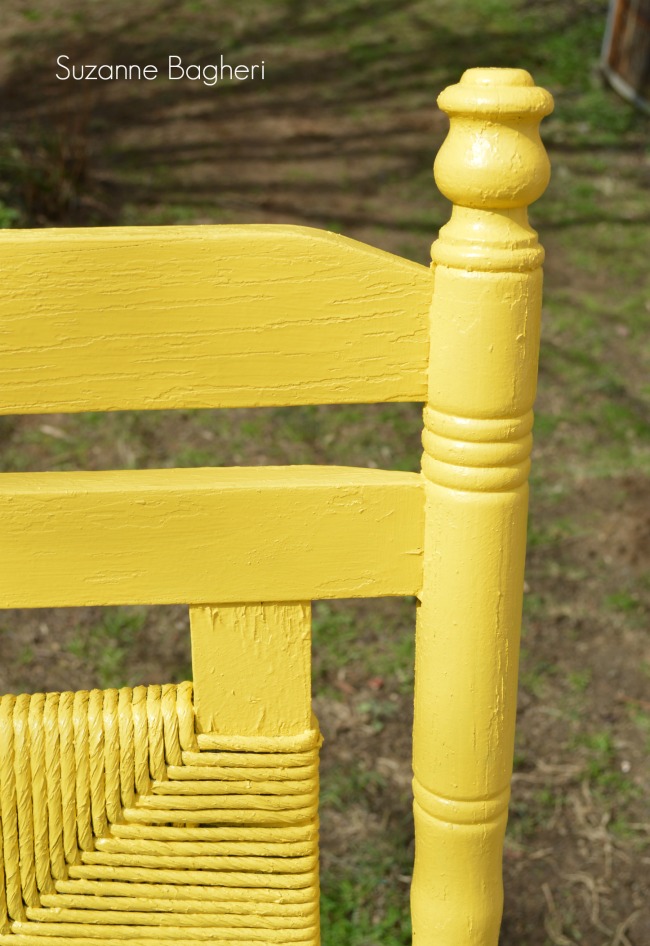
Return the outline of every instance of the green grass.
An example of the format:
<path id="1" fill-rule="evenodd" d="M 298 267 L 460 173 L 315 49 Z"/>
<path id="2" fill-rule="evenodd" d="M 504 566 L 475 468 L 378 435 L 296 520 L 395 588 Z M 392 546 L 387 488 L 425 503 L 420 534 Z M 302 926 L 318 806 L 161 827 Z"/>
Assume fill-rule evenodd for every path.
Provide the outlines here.
<path id="1" fill-rule="evenodd" d="M 101 688 L 122 687 L 126 682 L 127 674 L 127 658 L 136 636 L 143 626 L 146 618 L 146 612 L 142 609 L 107 609 L 101 621 L 84 630 L 80 630 L 68 643 L 68 651 L 82 662 L 97 680 Z"/>
<path id="2" fill-rule="evenodd" d="M 540 660 L 531 665 L 526 665 L 520 676 L 520 683 L 523 688 L 535 696 L 542 696 L 549 678 L 555 676 L 558 672 L 557 666 L 549 660 Z M 524 650 L 524 656 L 528 653 Z"/>
<path id="3" fill-rule="evenodd" d="M 567 680 L 572 690 L 577 694 L 584 694 L 587 690 L 590 684 L 592 677 L 592 671 L 588 668 L 583 669 L 570 672 L 567 676 Z"/>
<path id="4" fill-rule="evenodd" d="M 412 694 L 415 639 L 415 625 L 416 617 L 413 599 L 396 599 L 378 611 L 369 606 L 364 609 L 341 602 L 314 602 L 312 613 L 312 636 L 314 660 L 314 682 L 317 688 L 325 688 L 330 696 L 340 698 L 340 691 L 331 689 L 340 669 L 352 670 L 364 681 L 372 680 L 385 682 L 394 693 Z M 367 705 L 365 710 L 373 720 L 373 726 L 381 728 L 383 719 L 390 717 L 394 711 L 394 705 L 379 697 Z"/>
<path id="5" fill-rule="evenodd" d="M 553 788 L 543 788 L 537 790 L 528 797 L 517 796 L 511 801 L 507 829 L 507 843 L 515 848 L 524 849 L 531 839 L 535 837 L 540 828 L 544 828 L 555 812 L 557 806 L 561 799 Z"/>
<path id="6" fill-rule="evenodd" d="M 340 766 L 334 771 L 330 771 L 323 779 L 320 796 L 321 804 L 343 812 L 348 808 L 351 798 L 362 796 L 370 791 L 385 788 L 386 781 L 379 773 L 366 769 L 361 762 L 355 761 L 344 767 Z"/>
<path id="7" fill-rule="evenodd" d="M 630 716 L 633 722 L 646 737 L 646 747 L 648 752 L 650 752 L 650 710 L 633 707 L 630 713 Z"/>
<path id="8" fill-rule="evenodd" d="M 614 801 L 618 808 L 624 808 L 626 804 L 639 793 L 639 787 L 617 766 L 617 752 L 612 731 L 604 730 L 582 733 L 575 738 L 574 743 L 576 747 L 584 747 L 587 751 L 587 760 L 584 773 L 590 784 L 602 797 Z"/>
<path id="9" fill-rule="evenodd" d="M 411 924 L 405 901 L 409 876 L 397 873 L 394 857 L 383 850 L 366 850 L 364 859 L 324 873 L 321 878 L 321 922 L 323 946 L 405 946 L 411 944 Z M 410 871 L 410 865 L 404 863 L 403 868 Z"/>

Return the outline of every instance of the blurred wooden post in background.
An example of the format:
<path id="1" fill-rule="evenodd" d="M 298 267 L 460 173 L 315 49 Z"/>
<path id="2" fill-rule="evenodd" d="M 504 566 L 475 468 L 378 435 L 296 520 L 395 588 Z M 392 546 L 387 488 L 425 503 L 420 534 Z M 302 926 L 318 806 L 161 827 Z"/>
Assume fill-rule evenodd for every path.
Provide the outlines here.
<path id="1" fill-rule="evenodd" d="M 551 95 L 535 86 L 527 71 L 511 69 L 472 69 L 439 97 L 439 105 L 451 118 L 451 129 L 435 163 L 435 178 L 441 192 L 454 203 L 452 216 L 432 248 L 435 273 L 428 400 L 424 412 L 425 549 L 423 583 L 417 619 L 414 744 L 416 853 L 412 892 L 413 946 L 497 946 L 502 909 L 502 852 L 512 767 L 526 528 L 529 459 L 539 343 L 543 251 L 527 221 L 527 206 L 543 193 L 549 178 L 549 164 L 538 134 L 539 121 L 553 109 Z"/>
<path id="2" fill-rule="evenodd" d="M 650 0 L 610 0 L 610 4 L 601 57 L 601 69 L 612 86 L 621 96 L 634 103 L 637 107 L 650 114 Z"/>

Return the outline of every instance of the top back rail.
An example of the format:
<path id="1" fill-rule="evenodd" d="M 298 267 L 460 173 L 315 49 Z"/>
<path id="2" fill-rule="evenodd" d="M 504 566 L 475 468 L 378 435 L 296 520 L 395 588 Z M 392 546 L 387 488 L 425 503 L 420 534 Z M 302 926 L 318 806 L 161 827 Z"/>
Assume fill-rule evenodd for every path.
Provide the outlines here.
<path id="1" fill-rule="evenodd" d="M 75 229 L 0 232 L 0 284 L 2 288 L 2 321 L 0 325 L 0 414 L 403 401 L 425 401 L 426 392 L 432 273 L 425 267 L 329 232 L 293 226 L 247 226 Z"/>

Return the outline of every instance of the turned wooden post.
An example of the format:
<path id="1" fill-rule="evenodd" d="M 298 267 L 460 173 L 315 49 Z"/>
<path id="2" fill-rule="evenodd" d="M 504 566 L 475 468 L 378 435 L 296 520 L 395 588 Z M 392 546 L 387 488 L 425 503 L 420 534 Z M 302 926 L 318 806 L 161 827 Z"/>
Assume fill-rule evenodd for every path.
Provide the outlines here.
<path id="1" fill-rule="evenodd" d="M 425 558 L 417 625 L 414 744 L 416 852 L 412 892 L 413 942 L 416 946 L 497 946 L 502 909 L 502 852 L 512 767 L 526 528 L 529 461 L 539 342 L 543 251 L 527 221 L 527 206 L 543 193 L 549 178 L 549 164 L 538 134 L 539 120 L 553 109 L 551 95 L 535 86 L 527 71 L 513 69 L 472 69 L 439 97 L 439 105 L 451 118 L 450 132 L 436 160 L 434 172 L 440 191 L 454 203 L 451 219 L 431 249 L 435 272 L 428 399 L 424 410 Z"/>

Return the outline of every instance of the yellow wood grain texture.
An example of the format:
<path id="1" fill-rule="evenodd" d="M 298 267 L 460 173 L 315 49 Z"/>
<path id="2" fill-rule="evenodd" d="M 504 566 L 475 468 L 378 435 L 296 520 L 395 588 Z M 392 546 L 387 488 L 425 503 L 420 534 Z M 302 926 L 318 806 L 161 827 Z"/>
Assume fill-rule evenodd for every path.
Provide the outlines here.
<path id="1" fill-rule="evenodd" d="M 473 69 L 440 96 L 439 105 L 451 118 L 450 133 L 436 159 L 435 175 L 439 188 L 454 204 L 452 217 L 431 249 L 435 269 L 428 401 L 424 411 L 425 545 L 423 584 L 417 618 L 414 741 L 416 854 L 411 896 L 414 946 L 497 946 L 503 901 L 501 860 L 512 767 L 527 508 L 527 485 L 539 342 L 542 252 L 527 221 L 526 205 L 541 195 L 548 181 L 548 163 L 537 132 L 540 119 L 552 109 L 552 99 L 522 70 Z"/>
<path id="2" fill-rule="evenodd" d="M 319 467 L 16 474 L 0 476 L 0 608 L 186 602 L 191 608 L 196 696 L 187 685 L 1 698 L 0 706 L 0 943 L 15 946 L 188 943 L 237 946 L 318 942 L 317 725 L 309 715 L 309 604 L 315 598 L 418 594 L 413 778 L 416 852 L 411 898 L 414 946 L 497 946 L 502 907 L 501 862 L 512 766 L 531 432 L 539 342 L 542 251 L 527 220 L 527 205 L 543 193 L 549 169 L 537 129 L 553 100 L 523 71 L 474 69 L 439 98 L 452 126 L 435 164 L 436 181 L 455 207 L 432 250 L 436 293 L 429 270 L 331 234 L 294 227 L 143 228 L 1 232 L 0 413 L 425 400 L 422 474 Z"/>
<path id="3" fill-rule="evenodd" d="M 194 697 L 197 732 L 244 736 L 292 736 L 309 730 L 311 717 L 311 605 L 307 602 L 290 604 L 195 606 L 190 608 Z M 286 685 L 277 686 L 279 681 L 286 681 Z M 195 788 L 200 794 L 200 781 Z"/>
<path id="4" fill-rule="evenodd" d="M 425 400 L 431 275 L 427 268 L 335 234 L 293 226 L 253 225 L 0 231 L 0 272 L 2 319 L 0 338 L 0 413 L 20 413 Z"/>
<path id="5" fill-rule="evenodd" d="M 423 532 L 422 483 L 419 474 L 335 467 L 294 467 L 286 468 L 238 468 L 3 474 L 0 480 L 0 608 L 151 603 L 187 603 L 260 601 L 303 601 L 320 598 L 415 594 L 420 588 Z"/>

